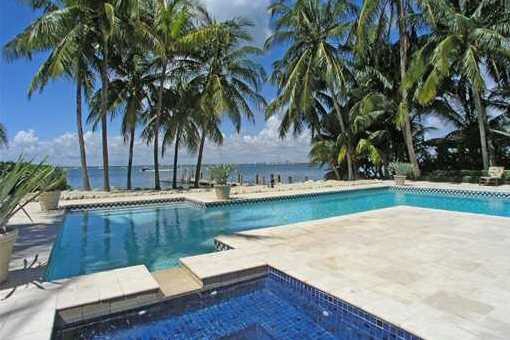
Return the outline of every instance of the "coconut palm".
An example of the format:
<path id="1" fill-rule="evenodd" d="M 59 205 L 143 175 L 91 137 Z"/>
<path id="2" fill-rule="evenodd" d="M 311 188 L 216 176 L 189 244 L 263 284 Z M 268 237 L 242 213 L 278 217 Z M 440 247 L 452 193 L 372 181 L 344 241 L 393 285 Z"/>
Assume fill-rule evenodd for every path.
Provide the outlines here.
<path id="1" fill-rule="evenodd" d="M 410 40 L 411 31 L 409 14 L 413 11 L 413 7 L 414 1 L 404 0 L 365 0 L 362 5 L 357 24 L 357 53 L 362 54 L 368 53 L 371 49 L 367 48 L 367 42 L 369 38 L 371 29 L 377 22 L 376 30 L 382 30 L 386 29 L 390 38 L 393 31 L 398 31 L 399 39 L 400 60 L 399 65 L 401 84 L 406 76 L 408 66 L 409 52 L 411 47 Z M 398 113 L 396 121 L 402 129 L 409 159 L 413 166 L 414 172 L 416 176 L 420 176 L 420 170 L 415 150 L 410 113 L 408 93 L 409 89 L 403 86 L 400 89 L 400 101 Z M 397 18 L 396 22 L 393 17 Z"/>
<path id="2" fill-rule="evenodd" d="M 218 126 L 224 117 L 228 118 L 233 124 L 238 133 L 241 128 L 242 117 L 254 120 L 253 106 L 260 108 L 266 106 L 266 101 L 260 93 L 262 82 L 265 77 L 264 68 L 251 58 L 262 53 L 260 49 L 247 45 L 252 39 L 247 30 L 252 24 L 240 18 L 220 23 L 210 20 L 209 26 L 216 27 L 215 34 L 203 47 L 203 54 L 199 57 L 202 65 L 190 82 L 191 87 L 201 88 L 200 103 L 201 115 L 199 122 L 201 133 L 195 177 L 195 187 L 199 186 L 202 159 L 206 138 L 211 136 L 217 142 L 222 142 L 222 136 Z"/>
<path id="3" fill-rule="evenodd" d="M 282 58 L 274 63 L 274 70 L 272 76 L 272 81 L 278 88 L 278 94 L 268 107 L 268 116 L 283 112 L 282 124 L 280 130 L 283 137 L 292 125 L 295 133 L 300 133 L 304 124 L 312 130 L 312 136 L 319 126 L 320 116 L 324 111 L 321 107 L 323 94 L 331 96 L 331 103 L 336 113 L 342 131 L 347 130 L 338 103 L 338 96 L 345 91 L 345 86 L 350 76 L 344 56 L 341 52 L 343 45 L 351 32 L 352 24 L 351 19 L 355 11 L 355 6 L 348 1 L 342 0 L 321 1 L 317 0 L 299 0 L 291 4 L 284 0 L 277 1 L 269 7 L 275 26 L 273 33 L 266 43 L 266 49 L 283 44 L 290 44 Z M 353 179 L 353 170 L 351 152 L 347 154 L 348 167 L 348 178 Z"/>
<path id="4" fill-rule="evenodd" d="M 195 152 L 197 148 L 199 139 L 199 130 L 197 123 L 200 112 L 199 102 L 200 94 L 198 88 L 191 88 L 188 83 L 182 81 L 178 81 L 175 88 L 165 91 L 162 116 L 163 128 L 163 134 L 162 153 L 164 154 L 167 146 L 174 145 L 173 175 L 172 182 L 172 188 L 176 190 L 177 186 L 178 156 L 179 150 L 183 145 L 191 152 Z"/>
<path id="5" fill-rule="evenodd" d="M 8 145 L 8 140 L 7 133 L 6 129 L 4 125 L 0 123 L 0 147 L 7 147 Z"/>
<path id="6" fill-rule="evenodd" d="M 483 100 L 486 89 L 486 83 L 482 68 L 484 61 L 495 56 L 507 58 L 510 51 L 508 47 L 508 39 L 510 34 L 508 28 L 508 14 L 497 12 L 491 7 L 492 1 L 483 1 L 449 2 L 442 0 L 435 1 L 423 0 L 420 2 L 424 9 L 425 16 L 433 31 L 432 36 L 422 48 L 416 53 L 404 87 L 409 88 L 418 82 L 418 86 L 415 97 L 420 104 L 426 105 L 436 98 L 441 86 L 444 81 L 453 77 L 461 77 L 468 81 L 471 87 L 472 96 L 477 112 L 483 164 L 485 170 L 494 162 L 490 157 L 487 128 L 487 115 Z"/>
<path id="7" fill-rule="evenodd" d="M 95 52 L 93 44 L 94 40 L 94 33 L 89 24 L 89 11 L 84 2 L 74 1 L 63 2 L 46 0 L 48 1 L 34 1 L 30 3 L 34 9 L 43 9 L 42 15 L 38 18 L 4 46 L 4 54 L 8 60 L 23 57 L 31 58 L 34 53 L 50 51 L 49 55 L 37 71 L 29 87 L 29 97 L 36 91 L 42 91 L 50 80 L 62 77 L 68 77 L 74 79 L 76 86 L 76 123 L 82 173 L 82 185 L 84 190 L 91 190 L 87 166 L 86 153 L 82 122 L 82 100 L 83 90 L 87 91 L 91 88 L 93 80 L 93 72 L 91 68 L 91 58 Z"/>
<path id="8" fill-rule="evenodd" d="M 334 138 L 329 139 L 323 139 L 317 140 L 312 142 L 311 148 L 309 154 L 309 158 L 311 163 L 322 167 L 327 164 L 333 173 L 336 180 L 340 180 L 341 178 L 339 171 L 338 156 L 340 149 Z"/>
<path id="9" fill-rule="evenodd" d="M 157 94 L 155 103 L 151 112 L 151 125 L 155 131 L 151 134 L 154 147 L 153 153 L 155 176 L 155 190 L 161 190 L 159 168 L 159 136 L 161 124 L 161 115 L 163 104 L 163 95 L 166 83 L 169 79 L 170 68 L 176 64 L 176 60 L 196 48 L 207 39 L 207 29 L 203 27 L 197 27 L 196 20 L 197 16 L 202 13 L 202 9 L 190 1 L 186 0 L 161 0 L 152 2 L 151 10 L 147 13 L 147 17 L 139 25 L 138 29 L 145 38 L 157 62 L 157 71 L 159 76 L 156 82 L 157 90 Z"/>
<path id="10" fill-rule="evenodd" d="M 145 109 L 145 104 L 149 91 L 150 84 L 154 81 L 155 77 L 151 72 L 151 63 L 147 60 L 132 46 L 129 50 L 121 49 L 113 49 L 111 55 L 111 68 L 116 77 L 109 81 L 109 89 L 107 105 L 107 109 L 112 118 L 120 114 L 122 115 L 121 134 L 124 138 L 124 142 L 129 144 L 128 149 L 127 190 L 132 189 L 132 170 L 134 151 L 134 145 L 136 137 L 136 127 L 141 123 L 141 114 Z M 102 89 L 99 89 L 90 100 L 90 107 L 91 109 L 88 120 L 95 129 L 100 123 L 102 117 L 100 111 Z"/>
<path id="11" fill-rule="evenodd" d="M 100 107 L 103 165 L 103 186 L 105 191 L 110 191 L 109 168 L 108 141 L 107 123 L 108 107 L 108 90 L 109 80 L 108 73 L 110 60 L 109 59 L 110 46 L 112 38 L 117 32 L 119 18 L 116 16 L 114 0 L 104 0 L 100 1 L 92 0 L 87 0 L 88 8 L 92 14 L 90 14 L 90 22 L 96 34 L 96 40 L 98 48 L 97 55 L 99 58 L 99 71 L 101 82 L 101 94 Z"/>

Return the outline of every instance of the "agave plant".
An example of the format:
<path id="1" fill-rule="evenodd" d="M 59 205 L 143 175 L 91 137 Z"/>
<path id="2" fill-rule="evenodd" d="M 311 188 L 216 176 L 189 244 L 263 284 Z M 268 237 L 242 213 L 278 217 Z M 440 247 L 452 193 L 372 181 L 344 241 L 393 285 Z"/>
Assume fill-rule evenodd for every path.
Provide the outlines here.
<path id="1" fill-rule="evenodd" d="M 0 233 L 7 233 L 7 224 L 12 217 L 18 212 L 24 209 L 27 204 L 35 200 L 42 192 L 51 190 L 55 187 L 60 185 L 65 179 L 63 172 L 58 172 L 57 168 L 40 163 L 37 165 L 25 162 L 20 158 L 12 167 L 0 175 Z"/>

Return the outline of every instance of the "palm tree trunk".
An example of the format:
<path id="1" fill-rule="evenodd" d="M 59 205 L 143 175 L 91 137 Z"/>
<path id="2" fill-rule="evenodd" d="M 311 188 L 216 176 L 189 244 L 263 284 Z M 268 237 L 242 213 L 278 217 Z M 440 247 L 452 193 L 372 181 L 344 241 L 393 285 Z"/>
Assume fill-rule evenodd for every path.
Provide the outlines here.
<path id="1" fill-rule="evenodd" d="M 177 189 L 177 174 L 178 158 L 178 154 L 180 138 L 180 131 L 178 130 L 176 135 L 175 144 L 174 154 L 173 173 L 173 178 L 172 187 L 173 189 Z"/>
<path id="2" fill-rule="evenodd" d="M 104 191 L 110 191 L 109 172 L 109 163 L 108 148 L 107 125 L 107 117 L 101 117 L 101 121 L 102 143 L 103 166 L 103 173 Z"/>
<path id="3" fill-rule="evenodd" d="M 413 142 L 412 130 L 411 125 L 407 103 L 408 93 L 407 89 L 403 86 L 401 86 L 401 102 L 400 109 L 403 116 L 403 128 L 404 138 L 410 161 L 413 167 L 415 176 L 420 177 L 420 170 L 417 159 Z M 405 18 L 407 14 L 407 0 L 399 0 L 399 20 L 400 42 L 400 66 L 401 82 L 402 84 L 406 75 L 409 44 L 409 38 L 407 32 L 407 26 L 405 22 Z"/>
<path id="4" fill-rule="evenodd" d="M 160 122 L 160 118 L 162 107 L 164 84 L 166 76 L 166 69 L 167 65 L 165 60 L 163 60 L 163 64 L 161 76 L 160 81 L 160 85 L 158 91 L 158 97 L 155 114 L 154 137 L 154 156 L 155 186 L 155 190 L 161 190 L 160 178 L 159 169 L 159 140 Z"/>
<path id="5" fill-rule="evenodd" d="M 348 180 L 354 180 L 353 169 L 352 154 L 350 145 L 349 147 L 348 145 L 348 150 L 346 154 L 347 165 L 348 175 Z M 341 112 L 339 105 L 335 98 L 333 98 L 333 102 L 338 121 L 339 121 L 342 133 L 346 134 L 346 128 Z"/>
<path id="6" fill-rule="evenodd" d="M 348 163 L 349 180 L 355 180 L 357 176 L 357 172 L 356 168 L 352 155 L 354 154 L 352 146 L 350 145 L 352 145 L 349 141 L 348 150 L 346 155 L 347 165 Z"/>
<path id="7" fill-rule="evenodd" d="M 134 147 L 135 131 L 135 127 L 133 124 L 130 128 L 130 132 L 129 153 L 128 159 L 127 180 L 127 190 L 131 190 L 132 188 L 132 167 L 133 161 Z"/>
<path id="8" fill-rule="evenodd" d="M 195 188 L 199 188 L 200 178 L 201 169 L 203 152 L 204 147 L 205 143 L 206 135 L 205 129 L 203 129 L 199 148 L 197 163 L 195 175 L 195 181 L 194 186 Z"/>
<path id="9" fill-rule="evenodd" d="M 101 94 L 101 103 L 100 107 L 102 140 L 103 169 L 104 191 L 110 191 L 109 170 L 108 142 L 107 129 L 107 108 L 108 86 L 108 76 L 107 72 L 108 62 L 108 51 L 107 40 L 105 37 L 103 40 L 103 59 L 100 66 L 100 72 L 102 85 Z"/>
<path id="10" fill-rule="evenodd" d="M 487 141 L 486 120 L 486 114 L 484 106 L 482 105 L 481 98 L 480 94 L 478 90 L 475 86 L 472 86 L 475 104 L 478 114 L 478 122 L 480 134 L 481 148 L 482 157 L 483 165 L 484 170 L 488 170 L 490 162 L 489 161 L 489 157 Z"/>
<path id="11" fill-rule="evenodd" d="M 82 83 L 81 74 L 78 72 L 76 91 L 76 115 L 77 131 L 80 153 L 80 160 L 82 171 L 82 182 L 83 190 L 90 191 L 91 189 L 90 181 L 88 173 L 88 169 L 87 165 L 85 144 L 84 137 L 82 122 Z"/>
<path id="12" fill-rule="evenodd" d="M 338 171 L 336 162 L 332 162 L 331 165 L 331 167 L 334 173 L 337 180 L 340 180 L 340 175 Z"/>

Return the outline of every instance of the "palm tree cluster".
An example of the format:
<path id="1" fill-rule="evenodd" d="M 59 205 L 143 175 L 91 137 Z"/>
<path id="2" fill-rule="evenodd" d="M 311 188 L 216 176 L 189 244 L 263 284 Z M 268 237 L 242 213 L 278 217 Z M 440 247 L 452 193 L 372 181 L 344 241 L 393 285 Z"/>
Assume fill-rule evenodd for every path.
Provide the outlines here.
<path id="1" fill-rule="evenodd" d="M 412 164 L 416 177 L 422 170 L 447 169 L 485 169 L 494 164 L 510 166 L 510 140 L 508 136 L 509 111 L 510 11 L 500 0 L 365 0 L 361 2 L 350 0 L 277 0 L 269 7 L 274 30 L 265 48 L 282 47 L 285 53 L 274 64 L 270 80 L 278 89 L 277 97 L 268 105 L 267 115 L 282 114 L 280 132 L 283 137 L 290 132 L 297 134 L 307 128 L 312 134 L 311 162 L 329 165 L 332 176 L 352 179 L 358 176 L 385 176 L 388 163 L 395 161 L 406 161 Z M 447 134 L 444 138 L 426 139 L 426 132 L 445 128 Z"/>
<path id="2" fill-rule="evenodd" d="M 241 18 L 219 22 L 212 19 L 204 8 L 191 0 L 35 0 L 27 2 L 43 14 L 4 47 L 6 58 L 30 57 L 35 53 L 46 52 L 48 56 L 35 75 L 28 94 L 43 90 L 50 80 L 61 77 L 72 78 L 76 87 L 76 118 L 84 188 L 90 188 L 82 123 L 82 96 L 89 102 L 88 124 L 101 130 L 103 150 L 104 190 L 110 190 L 108 171 L 108 121 L 120 114 L 122 121 L 121 133 L 129 147 L 127 189 L 132 188 L 131 175 L 136 135 L 153 146 L 156 189 L 160 189 L 159 157 L 173 145 L 174 159 L 173 187 L 177 185 L 176 173 L 179 149 L 183 147 L 198 153 L 195 182 L 198 187 L 205 142 L 222 143 L 221 121 L 228 118 L 239 132 L 243 118 L 253 119 L 255 108 L 266 107 L 266 116 L 281 115 L 280 136 L 310 131 L 312 142 L 310 158 L 313 163 L 327 164 L 335 178 L 386 177 L 389 162 L 397 161 L 410 162 L 417 177 L 422 170 L 447 169 L 486 169 L 493 164 L 510 166 L 509 122 L 510 118 L 510 10 L 498 0 L 274 0 L 269 7 L 273 32 L 264 45 L 266 51 L 277 50 L 270 81 L 278 92 L 267 106 L 259 91 L 266 75 L 254 57 L 264 52 L 250 45 L 249 22 Z M 444 131 L 445 137 L 432 139 L 426 135 L 434 129 Z"/>
<path id="3" fill-rule="evenodd" d="M 84 134 L 82 107 L 84 98 L 88 102 L 90 110 L 87 121 L 93 128 L 101 129 L 104 179 L 104 190 L 110 191 L 109 172 L 108 123 L 113 117 L 121 116 L 121 133 L 129 147 L 128 162 L 127 189 L 132 189 L 132 170 L 135 141 L 138 135 L 153 147 L 155 177 L 154 188 L 161 189 L 159 157 L 170 145 L 174 144 L 174 170 L 173 187 L 177 186 L 176 178 L 179 147 L 183 146 L 198 153 L 197 175 L 194 180 L 197 187 L 206 138 L 216 143 L 224 141 L 219 126 L 224 119 L 230 119 L 239 132 L 243 118 L 253 119 L 253 109 L 266 105 L 259 91 L 265 76 L 262 67 L 253 60 L 253 56 L 262 53 L 259 49 L 250 46 L 251 38 L 249 31 L 251 23 L 244 19 L 236 18 L 221 22 L 212 19 L 203 7 L 191 0 L 34 0 L 26 2 L 42 14 L 4 47 L 4 55 L 7 59 L 30 58 L 37 53 L 46 53 L 47 57 L 36 73 L 29 87 L 29 95 L 43 90 L 49 81 L 63 77 L 71 79 L 75 84 L 77 133 L 80 149 L 83 189 L 90 190 Z"/>

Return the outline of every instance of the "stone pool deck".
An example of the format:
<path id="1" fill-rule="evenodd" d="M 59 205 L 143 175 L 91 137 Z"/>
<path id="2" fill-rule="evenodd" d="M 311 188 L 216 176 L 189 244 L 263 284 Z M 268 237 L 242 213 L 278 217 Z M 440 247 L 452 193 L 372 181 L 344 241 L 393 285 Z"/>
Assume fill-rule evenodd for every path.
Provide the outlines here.
<path id="1" fill-rule="evenodd" d="M 243 232 L 235 235 L 217 237 L 218 241 L 235 249 L 216 253 L 180 259 L 182 264 L 203 282 L 217 282 L 216 278 L 255 267 L 268 265 L 395 324 L 426 339 L 507 339 L 510 332 L 510 235 L 510 219 L 402 206 L 309 222 Z"/>
<path id="2" fill-rule="evenodd" d="M 506 317 L 510 312 L 510 238 L 509 219 L 405 207 L 399 207 L 317 221 L 306 222 L 280 228 L 259 229 L 228 237 L 222 236 L 217 239 L 235 250 L 181 259 L 183 267 L 150 274 L 143 265 L 99 273 L 55 282 L 42 282 L 41 278 L 60 224 L 65 215 L 64 210 L 41 214 L 37 203 L 28 206 L 32 221 L 20 213 L 10 222 L 21 227 L 20 234 L 10 266 L 10 280 L 0 286 L 0 339 L 49 339 L 55 322 L 80 320 L 146 304 L 162 299 L 212 287 L 263 273 L 262 269 L 270 265 L 428 339 L 505 339 L 510 332 L 510 324 Z M 337 191 L 391 186 L 391 181 L 358 181 L 354 182 L 322 181 L 303 184 L 280 185 L 272 189 L 265 187 L 238 187 L 233 190 L 233 200 L 261 199 Z M 185 199 L 204 204 L 217 203 L 214 191 L 197 191 L 142 194 L 118 193 L 97 198 L 78 196 L 74 199 L 61 201 L 61 208 L 124 204 L 134 205 Z M 489 187 L 421 182 L 413 182 L 413 186 L 428 188 L 442 188 L 482 191 L 510 192 L 510 186 Z"/>

